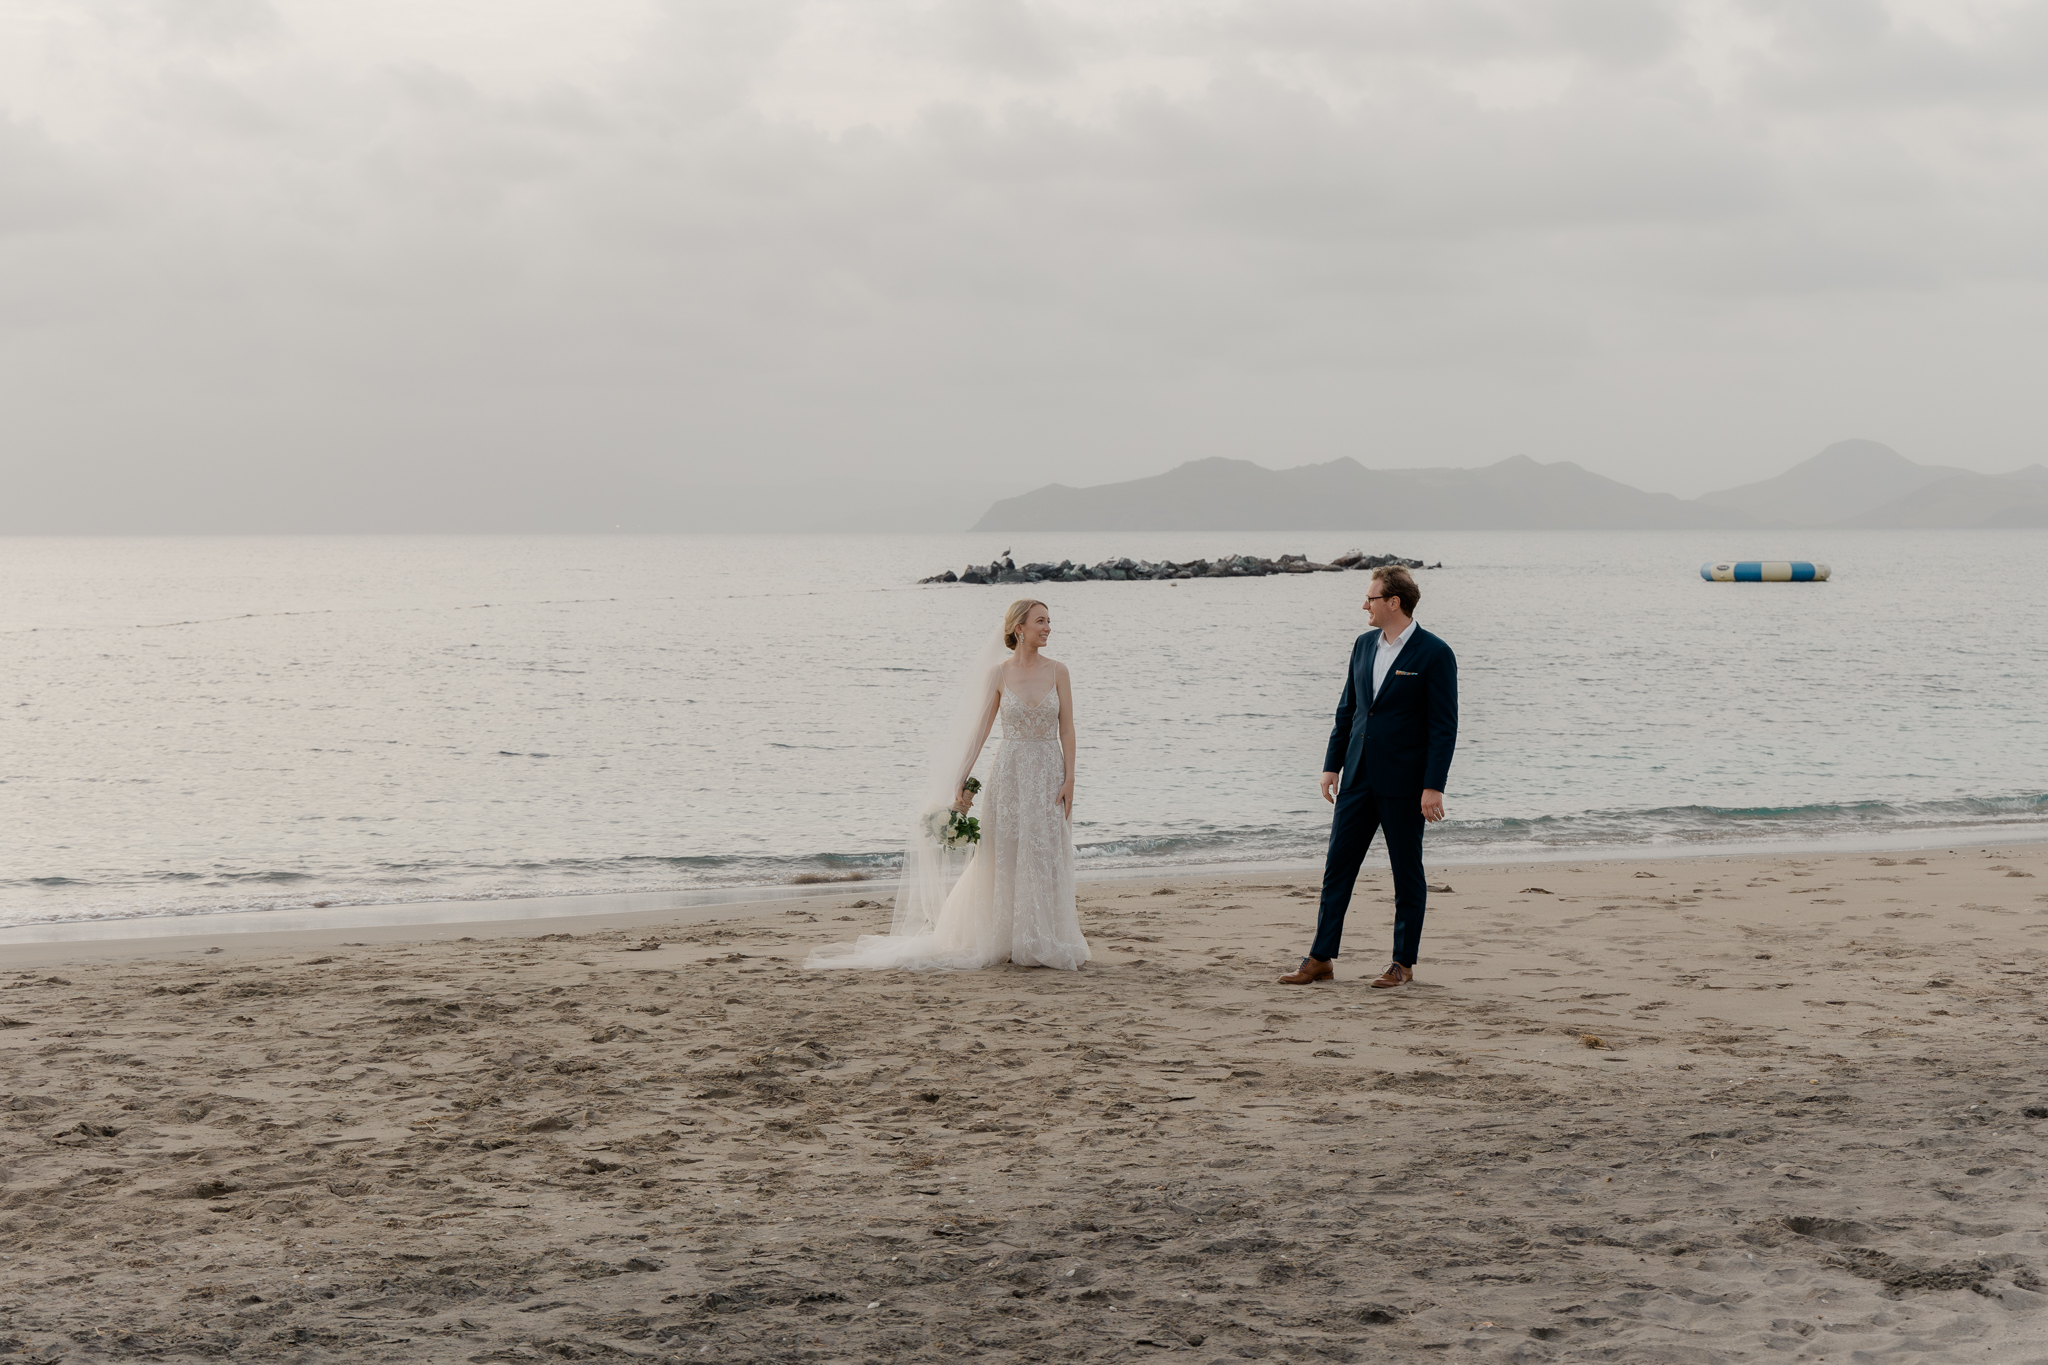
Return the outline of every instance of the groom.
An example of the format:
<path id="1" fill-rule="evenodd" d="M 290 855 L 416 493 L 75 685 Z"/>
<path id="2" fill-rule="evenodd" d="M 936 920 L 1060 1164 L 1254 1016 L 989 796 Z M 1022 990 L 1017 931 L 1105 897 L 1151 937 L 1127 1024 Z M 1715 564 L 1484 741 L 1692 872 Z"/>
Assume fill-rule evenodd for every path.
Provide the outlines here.
<path id="1" fill-rule="evenodd" d="M 1391 965 L 1370 986 L 1389 989 L 1412 982 L 1424 917 L 1427 889 L 1422 858 L 1424 822 L 1444 819 L 1443 794 L 1457 736 L 1456 659 L 1448 644 L 1412 620 L 1421 593 L 1406 568 L 1390 566 L 1374 570 L 1364 607 L 1374 628 L 1356 640 L 1321 775 L 1321 795 L 1336 806 L 1328 852 L 1315 940 L 1297 970 L 1278 979 L 1281 984 L 1300 985 L 1332 979 L 1345 917 L 1359 871 L 1376 829 L 1384 828 L 1392 869 L 1396 905 Z"/>

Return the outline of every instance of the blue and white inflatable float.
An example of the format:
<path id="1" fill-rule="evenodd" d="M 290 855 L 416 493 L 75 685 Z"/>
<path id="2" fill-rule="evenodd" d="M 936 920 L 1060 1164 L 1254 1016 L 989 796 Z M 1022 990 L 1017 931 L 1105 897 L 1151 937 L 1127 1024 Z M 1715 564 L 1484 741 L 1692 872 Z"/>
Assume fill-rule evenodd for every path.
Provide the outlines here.
<path id="1" fill-rule="evenodd" d="M 1825 582 L 1831 577 L 1828 564 L 1806 561 L 1720 561 L 1701 565 L 1700 572 L 1702 579 L 1711 582 Z"/>

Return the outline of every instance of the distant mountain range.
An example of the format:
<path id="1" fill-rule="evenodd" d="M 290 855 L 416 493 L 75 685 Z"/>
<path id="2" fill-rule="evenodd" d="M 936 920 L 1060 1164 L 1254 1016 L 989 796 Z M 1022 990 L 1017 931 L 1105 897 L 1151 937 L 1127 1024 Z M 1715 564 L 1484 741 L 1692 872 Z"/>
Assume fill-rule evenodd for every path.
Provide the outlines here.
<path id="1" fill-rule="evenodd" d="M 1870 511 L 1846 519 L 1839 524 L 1852 527 L 1974 528 L 2048 528 L 2048 466 L 2037 463 L 2004 475 L 1990 476 L 1966 472 L 1926 485 L 1908 495 Z"/>
<path id="2" fill-rule="evenodd" d="M 2048 468 L 2039 464 L 1997 477 L 1914 462 L 1874 440 L 1838 441 L 1780 476 L 1687 500 L 1640 490 L 1567 462 L 1541 463 L 1520 455 L 1481 468 L 1372 470 L 1349 458 L 1276 472 L 1248 461 L 1217 457 L 1192 461 L 1150 478 L 1084 488 L 1053 484 L 992 504 L 974 531 L 1473 529 L 1664 529 L 1844 527 L 1994 528 L 2048 526 Z"/>

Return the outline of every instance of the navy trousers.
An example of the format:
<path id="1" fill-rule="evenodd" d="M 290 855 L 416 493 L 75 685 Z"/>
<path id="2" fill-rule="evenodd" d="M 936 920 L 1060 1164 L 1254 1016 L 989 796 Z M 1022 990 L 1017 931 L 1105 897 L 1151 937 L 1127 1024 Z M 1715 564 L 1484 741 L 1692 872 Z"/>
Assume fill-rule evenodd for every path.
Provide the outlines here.
<path id="1" fill-rule="evenodd" d="M 1424 822 L 1420 809 L 1420 793 L 1384 803 L 1362 783 L 1341 791 L 1337 799 L 1322 888 L 1317 933 L 1309 955 L 1320 961 L 1334 960 L 1339 953 L 1344 921 L 1363 860 L 1378 829 L 1385 831 L 1395 893 L 1393 960 L 1412 967 L 1417 961 L 1426 905 L 1427 888 L 1422 857 Z"/>

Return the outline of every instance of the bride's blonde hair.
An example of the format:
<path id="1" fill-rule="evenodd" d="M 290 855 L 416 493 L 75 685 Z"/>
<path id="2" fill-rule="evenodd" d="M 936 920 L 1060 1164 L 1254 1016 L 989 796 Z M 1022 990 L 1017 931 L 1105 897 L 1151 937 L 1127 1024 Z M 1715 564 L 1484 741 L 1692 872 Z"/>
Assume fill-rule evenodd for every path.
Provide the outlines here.
<path id="1" fill-rule="evenodd" d="M 1031 608 L 1046 605 L 1034 599 L 1019 599 L 1010 604 L 1005 613 L 1004 622 L 1004 641 L 1007 648 L 1014 650 L 1018 642 L 1018 632 L 1026 622 Z"/>

